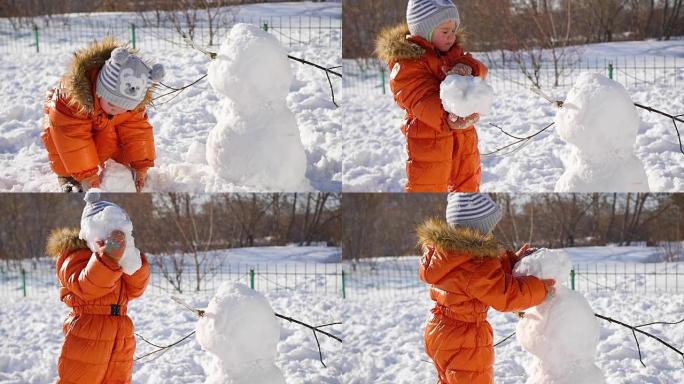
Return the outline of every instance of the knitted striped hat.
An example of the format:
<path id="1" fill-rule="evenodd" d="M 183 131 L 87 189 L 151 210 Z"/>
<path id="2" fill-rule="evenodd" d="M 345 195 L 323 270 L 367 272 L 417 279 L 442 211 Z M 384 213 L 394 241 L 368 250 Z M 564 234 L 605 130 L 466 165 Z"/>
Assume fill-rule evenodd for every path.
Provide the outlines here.
<path id="1" fill-rule="evenodd" d="M 455 20 L 457 28 L 460 24 L 460 18 L 458 10 L 455 5 L 451 0 L 409 0 L 406 13 L 407 21 L 411 35 L 420 36 L 431 42 L 432 31 L 443 22 L 449 20 Z"/>
<path id="2" fill-rule="evenodd" d="M 84 200 L 87 202 L 82 212 L 81 222 L 103 211 L 107 207 L 114 207 L 124 210 L 116 204 L 106 201 L 100 200 L 101 196 L 99 192 L 91 190 L 86 193 Z"/>
<path id="3" fill-rule="evenodd" d="M 150 69 L 141 58 L 130 53 L 127 48 L 120 47 L 113 50 L 110 57 L 105 63 L 100 72 L 97 79 L 96 90 L 96 94 L 114 105 L 127 110 L 133 110 L 144 98 L 152 82 L 160 82 L 164 76 L 164 67 L 160 64 L 156 64 Z"/>
<path id="4" fill-rule="evenodd" d="M 500 208 L 487 194 L 473 193 L 449 193 L 446 213 L 446 219 L 449 224 L 453 226 L 460 226 L 472 228 L 477 230 L 484 234 L 489 234 L 502 217 L 502 213 Z"/>

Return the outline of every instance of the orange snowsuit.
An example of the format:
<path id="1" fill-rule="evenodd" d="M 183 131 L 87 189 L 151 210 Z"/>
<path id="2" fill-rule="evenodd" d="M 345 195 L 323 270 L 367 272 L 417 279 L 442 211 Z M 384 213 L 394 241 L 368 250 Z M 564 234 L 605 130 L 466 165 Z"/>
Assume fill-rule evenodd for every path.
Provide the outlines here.
<path id="1" fill-rule="evenodd" d="M 390 86 L 396 102 L 406 113 L 402 131 L 407 141 L 408 158 L 406 168 L 408 180 L 405 190 L 409 192 L 478 192 L 481 180 L 481 168 L 477 133 L 474 126 L 458 130 L 450 130 L 447 121 L 448 114 L 443 108 L 440 97 L 440 84 L 447 77 L 447 72 L 457 64 L 462 63 L 471 67 L 473 75 L 485 79 L 489 69 L 464 51 L 457 41 L 447 53 L 439 52 L 431 43 L 419 36 L 409 36 L 408 26 L 404 24 L 381 32 L 378 40 L 377 51 L 381 59 L 388 63 L 391 70 L 390 79 Z"/>
<path id="2" fill-rule="evenodd" d="M 119 265 L 105 257 L 100 257 L 93 254 L 84 241 L 78 238 L 78 230 L 63 229 L 53 232 L 48 242 L 48 252 L 57 259 L 56 266 L 59 283 L 61 300 L 72 309 L 63 326 L 65 338 L 58 364 L 58 384 L 127 384 L 132 382 L 133 359 L 136 344 L 133 323 L 126 313 L 128 301 L 141 296 L 147 285 L 150 273 L 149 264 L 141 253 L 142 267 L 132 275 L 124 275 Z"/>
<path id="3" fill-rule="evenodd" d="M 542 303 L 548 293 L 541 279 L 531 276 L 514 277 L 511 270 L 518 257 L 512 252 L 500 252 L 497 242 L 491 235 L 485 236 L 477 231 L 466 228 L 455 228 L 442 221 L 430 220 L 418 227 L 418 234 L 424 251 L 419 272 L 421 280 L 430 284 L 430 297 L 436 303 L 424 332 L 425 350 L 435 364 L 441 384 L 490 384 L 494 382 L 493 366 L 494 362 L 493 331 L 487 319 L 487 313 L 490 307 L 503 312 L 524 310 Z"/>
<path id="4" fill-rule="evenodd" d="M 48 90 L 44 111 L 44 129 L 41 136 L 48 153 L 48 157 L 51 168 L 58 176 L 70 176 L 79 181 L 95 174 L 98 170 L 98 166 L 110 158 L 137 170 L 154 166 L 155 152 L 153 129 L 149 122 L 145 108 L 152 103 L 152 88 L 148 89 L 144 99 L 134 110 L 111 116 L 103 111 L 95 91 L 98 74 L 113 50 L 121 45 L 111 38 L 107 38 L 76 53 L 68 72 L 62 79 L 59 88 Z"/>

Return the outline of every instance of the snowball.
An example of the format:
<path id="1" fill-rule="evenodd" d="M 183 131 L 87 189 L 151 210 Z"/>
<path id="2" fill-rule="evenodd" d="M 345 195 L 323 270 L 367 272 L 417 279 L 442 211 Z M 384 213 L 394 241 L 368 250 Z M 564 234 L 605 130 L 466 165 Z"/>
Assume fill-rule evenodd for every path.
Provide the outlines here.
<path id="1" fill-rule="evenodd" d="M 242 284 L 228 282 L 223 284 L 211 300 L 206 311 L 206 315 L 199 320 L 196 329 L 196 337 L 201 346 L 216 357 L 216 361 L 205 383 L 238 384 L 284 384 L 285 380 L 275 364 L 278 343 L 280 338 L 280 325 L 268 300 L 261 294 Z"/>
<path id="2" fill-rule="evenodd" d="M 488 84 L 478 77 L 454 75 L 450 75 L 441 83 L 440 90 L 440 97 L 445 110 L 459 117 L 465 117 L 475 113 L 482 115 L 486 115 L 490 113 L 493 100 L 493 89 Z"/>
<path id="3" fill-rule="evenodd" d="M 206 160 L 213 172 L 219 177 L 231 182 L 263 189 L 286 191 L 305 189 L 309 186 L 305 176 L 307 165 L 306 153 L 301 141 L 299 129 L 293 113 L 288 109 L 286 100 L 293 78 L 287 52 L 275 37 L 254 25 L 236 24 L 229 32 L 219 50 L 217 58 L 209 66 L 208 78 L 213 90 L 224 96 L 215 127 L 210 131 L 206 146 Z"/>
<path id="4" fill-rule="evenodd" d="M 101 177 L 101 184 L 99 189 L 108 192 L 136 192 L 135 182 L 131 168 L 110 159 L 105 162 Z"/>
<path id="5" fill-rule="evenodd" d="M 568 277 L 571 267 L 569 256 L 563 251 L 542 249 L 522 259 L 514 268 L 514 275 L 531 275 L 545 279 L 551 278 L 556 279 L 556 293 L 541 304 L 525 311 L 525 315 L 516 327 L 516 336 L 523 348 L 535 356 L 528 368 L 529 374 L 527 384 L 597 384 L 606 383 L 603 374 L 595 364 L 595 357 L 600 335 L 600 327 L 592 309 L 588 302 L 580 293 L 571 290 L 560 284 Z"/>
<path id="6" fill-rule="evenodd" d="M 566 281 L 572 268 L 570 259 L 567 253 L 561 250 L 553 250 L 542 248 L 520 260 L 515 266 L 514 270 L 514 274 L 519 275 L 531 275 L 543 279 L 555 279 L 558 285 Z"/>
<path id="7" fill-rule="evenodd" d="M 131 275 L 141 268 L 142 262 L 140 255 L 140 251 L 135 247 L 135 242 L 132 235 L 133 227 L 132 223 L 125 211 L 117 206 L 107 206 L 103 210 L 92 216 L 82 219 L 79 237 L 87 242 L 89 249 L 94 253 L 98 251 L 96 241 L 105 241 L 115 229 L 124 232 L 126 240 L 126 247 L 123 255 L 119 262 L 123 272 L 126 274 Z M 91 189 L 88 194 L 99 193 L 98 189 Z"/>
<path id="8" fill-rule="evenodd" d="M 573 146 L 573 151 L 565 161 L 567 169 L 555 186 L 555 192 L 644 192 L 649 190 L 648 181 L 643 164 L 634 154 L 634 147 L 640 122 L 636 109 L 627 91 L 622 85 L 599 74 L 582 73 L 555 117 L 555 126 L 561 138 Z"/>

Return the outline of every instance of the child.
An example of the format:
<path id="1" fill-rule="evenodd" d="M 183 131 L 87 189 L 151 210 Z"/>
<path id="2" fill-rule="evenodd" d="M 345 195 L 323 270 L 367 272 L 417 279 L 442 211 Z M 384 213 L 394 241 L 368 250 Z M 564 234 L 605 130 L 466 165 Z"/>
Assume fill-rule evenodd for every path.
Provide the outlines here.
<path id="1" fill-rule="evenodd" d="M 397 104 L 407 112 L 402 129 L 407 141 L 408 159 L 406 166 L 408 181 L 405 188 L 406 192 L 478 192 L 481 179 L 481 170 L 477 134 L 473 124 L 479 120 L 479 114 L 459 118 L 444 111 L 439 95 L 441 82 L 450 74 L 469 75 L 485 78 L 488 70 L 483 64 L 466 54 L 460 44 L 462 37 L 458 29 L 460 21 L 457 7 L 450 0 L 409 0 L 406 24 L 383 31 L 378 39 L 377 51 L 381 59 L 387 62 L 391 68 L 390 86 Z"/>
<path id="2" fill-rule="evenodd" d="M 512 269 L 515 263 L 527 254 L 528 249 L 526 245 L 517 253 L 507 251 L 502 253 L 491 232 L 501 217 L 501 209 L 485 194 L 457 194 L 449 194 L 446 214 L 447 222 L 433 219 L 428 221 L 418 228 L 418 234 L 424 251 L 420 269 L 420 279 L 430 285 L 430 296 L 436 303 L 424 332 L 425 350 L 432 359 L 438 372 L 440 384 L 493 384 L 493 372 L 494 356 L 492 328 L 487 321 L 487 312 L 490 307 L 502 312 L 519 311 L 541 304 L 549 293 L 554 292 L 554 280 L 541 280 L 532 276 L 512 276 Z"/>
<path id="3" fill-rule="evenodd" d="M 57 258 L 56 265 L 57 275 L 60 285 L 60 299 L 73 310 L 64 322 L 63 330 L 65 338 L 58 364 L 58 383 L 87 384 L 112 383 L 131 383 L 135 345 L 132 320 L 126 314 L 128 301 L 141 296 L 146 288 L 150 273 L 149 265 L 144 256 L 135 248 L 130 234 L 117 230 L 112 231 L 107 239 L 96 240 L 90 247 L 83 234 L 85 228 L 102 219 L 104 210 L 120 210 L 122 216 L 127 217 L 121 208 L 109 202 L 90 200 L 84 208 L 81 221 L 81 235 L 78 230 L 64 228 L 53 231 L 48 241 L 48 254 Z M 132 250 L 139 259 L 139 269 L 134 272 L 121 267 L 120 263 Z"/>
<path id="4" fill-rule="evenodd" d="M 113 159 L 132 168 L 136 188 L 139 193 L 144 187 L 148 168 L 154 166 L 155 152 L 152 127 L 149 122 L 145 109 L 151 105 L 154 82 L 160 82 L 164 75 L 164 68 L 160 63 L 150 67 L 132 51 L 113 39 L 108 37 L 76 53 L 68 72 L 62 79 L 59 88 L 48 90 L 45 107 L 45 124 L 42 136 L 51 168 L 57 175 L 61 189 L 66 192 L 81 192 L 85 189 L 99 186 L 101 181 L 97 170 L 106 160 Z"/>

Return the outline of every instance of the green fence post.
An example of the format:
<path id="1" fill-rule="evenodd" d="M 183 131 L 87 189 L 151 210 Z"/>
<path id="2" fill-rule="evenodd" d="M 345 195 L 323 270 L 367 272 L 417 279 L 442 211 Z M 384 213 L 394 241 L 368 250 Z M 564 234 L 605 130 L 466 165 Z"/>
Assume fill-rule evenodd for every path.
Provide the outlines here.
<path id="1" fill-rule="evenodd" d="M 570 270 L 571 284 L 571 289 L 574 290 L 575 290 L 575 272 L 574 268 Z"/>
<path id="2" fill-rule="evenodd" d="M 36 24 L 33 26 L 35 42 L 36 50 L 37 54 L 39 51 L 39 30 Z"/>
<path id="3" fill-rule="evenodd" d="M 386 83 L 385 68 L 383 67 L 381 67 L 380 75 L 381 77 L 381 83 L 383 95 L 386 94 Z"/>
<path id="4" fill-rule="evenodd" d="M 255 289 L 255 273 L 254 269 L 250 269 L 250 287 L 251 289 Z"/>
<path id="5" fill-rule="evenodd" d="M 269 22 L 265 21 L 263 23 L 262 29 L 267 32 L 268 32 L 268 23 Z"/>
<path id="6" fill-rule="evenodd" d="M 344 270 L 342 270 L 342 275 L 341 273 L 342 279 L 342 295 L 343 299 L 346 299 L 346 275 Z"/>
<path id="7" fill-rule="evenodd" d="M 612 63 L 609 63 L 608 66 L 608 71 L 609 79 L 613 80 L 614 67 Z"/>
<path id="8" fill-rule="evenodd" d="M 22 285 L 23 297 L 25 297 L 27 296 L 26 289 L 26 272 L 24 268 L 21 269 L 22 279 Z"/>
<path id="9" fill-rule="evenodd" d="M 136 27 L 134 23 L 131 23 L 131 41 L 133 49 L 137 48 L 136 47 Z"/>

